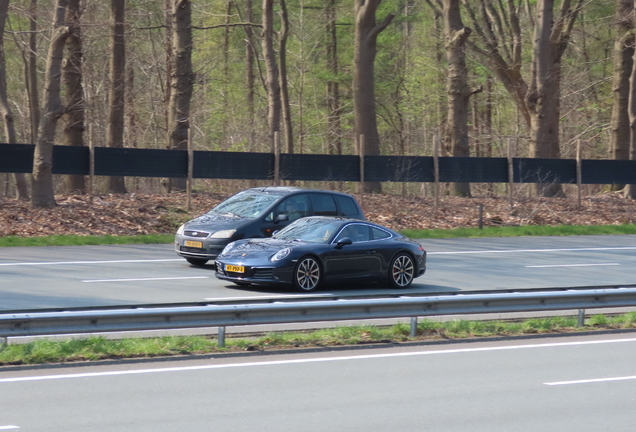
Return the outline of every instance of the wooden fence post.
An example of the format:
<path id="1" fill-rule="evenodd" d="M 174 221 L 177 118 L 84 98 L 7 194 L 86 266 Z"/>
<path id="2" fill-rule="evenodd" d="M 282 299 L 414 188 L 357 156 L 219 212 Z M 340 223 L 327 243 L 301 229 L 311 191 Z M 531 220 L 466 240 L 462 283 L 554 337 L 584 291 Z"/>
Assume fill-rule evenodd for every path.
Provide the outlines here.
<path id="1" fill-rule="evenodd" d="M 365 172 L 364 168 L 365 152 L 365 137 L 362 133 L 359 137 L 359 156 L 360 178 L 360 189 L 358 193 L 363 194 L 365 190 Z"/>
<path id="2" fill-rule="evenodd" d="M 579 139 L 577 140 L 576 163 L 577 189 L 577 209 L 581 209 L 581 198 L 582 176 L 582 158 L 581 151 L 582 153 L 581 144 L 581 140 Z"/>
<path id="3" fill-rule="evenodd" d="M 439 181 L 439 150 L 440 144 L 439 139 L 437 135 L 434 136 L 433 151 L 434 178 L 434 213 L 437 213 L 439 205 L 439 196 L 440 192 Z"/>
<path id="4" fill-rule="evenodd" d="M 89 179 L 88 188 L 89 202 L 92 203 L 93 199 L 93 187 L 95 172 L 95 155 L 93 133 L 93 125 L 89 123 L 88 127 L 89 137 Z"/>
<path id="5" fill-rule="evenodd" d="M 280 183 L 280 138 L 279 131 L 274 131 L 274 155 L 275 159 L 274 168 L 274 185 L 279 187 Z"/>
<path id="6" fill-rule="evenodd" d="M 514 183 L 514 178 L 513 155 L 514 153 L 513 148 L 512 139 L 510 137 L 508 140 L 508 177 L 509 185 L 508 189 L 509 199 L 509 205 L 512 210 L 514 205 L 513 201 Z"/>
<path id="7" fill-rule="evenodd" d="M 188 128 L 187 142 L 188 158 L 187 183 L 186 187 L 187 191 L 187 201 L 186 206 L 188 211 L 191 211 L 192 206 L 191 203 L 192 194 L 193 172 L 193 151 L 192 132 L 191 128 Z"/>

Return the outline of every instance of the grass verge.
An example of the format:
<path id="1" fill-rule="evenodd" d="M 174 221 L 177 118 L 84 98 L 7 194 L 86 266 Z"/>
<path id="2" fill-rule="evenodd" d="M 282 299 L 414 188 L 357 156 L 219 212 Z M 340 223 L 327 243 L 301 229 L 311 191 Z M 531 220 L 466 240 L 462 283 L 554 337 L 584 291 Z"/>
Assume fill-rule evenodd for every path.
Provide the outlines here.
<path id="1" fill-rule="evenodd" d="M 49 246 L 66 246 L 103 245 L 126 244 L 159 244 L 172 243 L 174 240 L 174 234 L 157 234 L 155 235 L 121 236 L 104 235 L 102 236 L 83 236 L 75 235 L 31 237 L 22 237 L 14 236 L 0 237 L 0 247 Z"/>
<path id="2" fill-rule="evenodd" d="M 216 338 L 204 336 L 173 336 L 154 338 L 132 338 L 113 340 L 98 336 L 60 341 L 41 339 L 23 344 L 11 344 L 0 348 L 0 365 L 19 365 L 134 358 L 146 358 L 179 355 L 186 355 L 319 347 L 350 346 L 374 343 L 396 343 L 444 340 L 463 340 L 471 338 L 497 337 L 580 332 L 616 329 L 636 329 L 636 312 L 610 316 L 596 315 L 589 317 L 583 327 L 577 327 L 577 317 L 560 317 L 536 318 L 519 321 L 473 321 L 463 320 L 440 322 L 425 320 L 418 323 L 417 335 L 410 338 L 410 325 L 405 323 L 384 327 L 370 326 L 340 327 L 304 332 L 274 332 L 252 337 L 228 337 L 224 348 L 219 347 Z"/>
<path id="3" fill-rule="evenodd" d="M 412 238 L 425 239 L 450 238 L 475 237 L 506 237 L 529 236 L 555 236 L 578 235 L 599 235 L 636 234 L 636 224 L 623 224 L 619 225 L 601 225 L 579 226 L 570 225 L 550 226 L 537 225 L 515 226 L 486 227 L 482 229 L 465 227 L 449 229 L 413 230 L 409 229 L 402 231 L 402 234 Z"/>
<path id="4" fill-rule="evenodd" d="M 594 235 L 629 234 L 636 234 L 636 224 L 625 224 L 621 225 L 579 226 L 566 225 L 556 226 L 509 226 L 477 228 L 438 229 L 424 230 L 405 230 L 401 233 L 411 238 L 422 239 L 456 238 L 469 237 L 503 237 L 536 236 Z M 27 237 L 9 236 L 0 238 L 0 247 L 34 246 L 101 245 L 124 244 L 163 244 L 172 243 L 174 239 L 174 234 L 158 234 L 154 235 L 124 236 L 80 236 L 76 235 L 60 236 Z"/>

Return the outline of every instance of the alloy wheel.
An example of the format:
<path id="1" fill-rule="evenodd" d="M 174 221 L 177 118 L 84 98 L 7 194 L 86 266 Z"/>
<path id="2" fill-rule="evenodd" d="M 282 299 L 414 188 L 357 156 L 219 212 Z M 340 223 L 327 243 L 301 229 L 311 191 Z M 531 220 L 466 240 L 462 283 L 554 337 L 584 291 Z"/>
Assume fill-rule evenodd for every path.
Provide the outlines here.
<path id="1" fill-rule="evenodd" d="M 321 275 L 319 263 L 313 257 L 306 257 L 299 262 L 294 273 L 294 284 L 296 288 L 302 291 L 311 291 L 317 288 L 320 282 Z"/>
<path id="2" fill-rule="evenodd" d="M 411 284 L 414 278 L 415 267 L 412 259 L 409 255 L 401 254 L 394 259 L 390 270 L 390 279 L 391 285 L 397 288 L 406 288 Z"/>

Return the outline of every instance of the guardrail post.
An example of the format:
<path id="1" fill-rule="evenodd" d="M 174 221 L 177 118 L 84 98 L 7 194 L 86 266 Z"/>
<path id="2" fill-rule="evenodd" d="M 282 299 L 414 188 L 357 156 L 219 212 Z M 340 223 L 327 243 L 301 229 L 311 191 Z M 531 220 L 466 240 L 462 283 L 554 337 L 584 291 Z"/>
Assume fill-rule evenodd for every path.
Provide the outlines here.
<path id="1" fill-rule="evenodd" d="M 225 326 L 221 326 L 218 330 L 218 347 L 220 348 L 224 348 L 225 346 L 225 330 L 226 330 Z"/>
<path id="2" fill-rule="evenodd" d="M 415 337 L 417 334 L 417 327 L 418 321 L 417 317 L 411 317 L 410 336 L 411 337 Z"/>
<path id="3" fill-rule="evenodd" d="M 577 327 L 582 327 L 584 326 L 585 314 L 585 309 L 579 309 L 578 312 L 578 318 Z"/>

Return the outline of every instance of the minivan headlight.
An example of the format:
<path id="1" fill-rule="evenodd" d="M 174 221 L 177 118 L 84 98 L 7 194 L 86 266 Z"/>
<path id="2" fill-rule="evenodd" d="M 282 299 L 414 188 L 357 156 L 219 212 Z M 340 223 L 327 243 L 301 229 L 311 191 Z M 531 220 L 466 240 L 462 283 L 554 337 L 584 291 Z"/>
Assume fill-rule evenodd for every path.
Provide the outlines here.
<path id="1" fill-rule="evenodd" d="M 291 250 L 290 248 L 286 248 L 281 250 L 276 253 L 271 257 L 271 261 L 273 262 L 281 260 L 288 256 L 290 254 Z"/>
<path id="2" fill-rule="evenodd" d="M 230 230 L 226 230 L 218 231 L 214 233 L 209 237 L 211 238 L 229 238 L 234 234 L 236 230 L 234 229 Z"/>
<path id="3" fill-rule="evenodd" d="M 182 224 L 178 229 L 176 233 L 179 235 L 183 235 L 185 227 L 185 224 Z"/>

